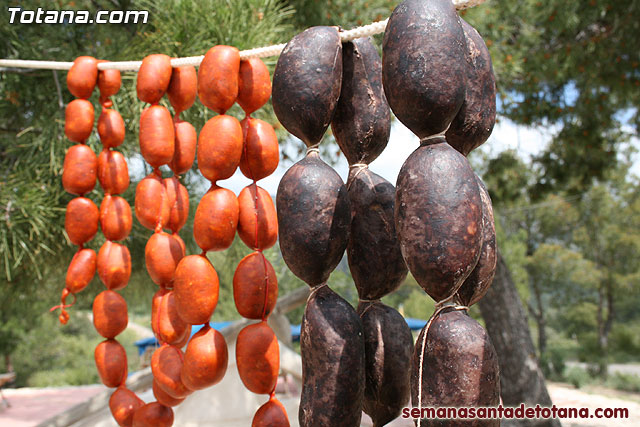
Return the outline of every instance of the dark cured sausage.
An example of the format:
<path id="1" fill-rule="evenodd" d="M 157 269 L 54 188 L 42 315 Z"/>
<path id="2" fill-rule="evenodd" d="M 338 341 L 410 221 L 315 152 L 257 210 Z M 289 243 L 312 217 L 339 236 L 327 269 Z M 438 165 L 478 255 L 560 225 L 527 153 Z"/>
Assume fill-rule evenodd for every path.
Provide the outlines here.
<path id="1" fill-rule="evenodd" d="M 482 203 L 475 176 L 468 163 L 467 159 L 440 138 L 433 144 L 420 147 L 409 156 L 400 171 L 396 190 L 395 223 L 404 259 L 417 282 L 435 301 L 440 301 L 456 292 L 477 264 L 482 244 Z"/>
<path id="2" fill-rule="evenodd" d="M 465 97 L 463 105 L 446 133 L 447 142 L 465 156 L 472 150 L 484 143 L 490 135 L 495 124 L 496 112 L 496 87 L 490 54 L 487 47 L 479 33 L 464 20 L 460 19 L 466 40 L 467 54 L 467 65 L 466 69 L 467 81 Z"/>
<path id="3" fill-rule="evenodd" d="M 460 109 L 464 101 L 466 80 L 465 67 L 466 42 L 459 18 L 451 0 L 405 0 L 396 7 L 389 19 L 383 40 L 383 84 L 387 100 L 396 117 L 421 139 L 445 131 Z"/>
<path id="4" fill-rule="evenodd" d="M 181 350 L 173 346 L 168 345 L 164 345 L 156 349 L 151 360 L 151 368 L 154 379 L 163 391 L 173 397 L 178 399 L 183 398 L 192 393 L 192 390 L 186 387 L 181 380 L 180 375 L 183 364 L 183 355 Z"/>
<path id="5" fill-rule="evenodd" d="M 347 191 L 339 175 L 318 157 L 318 153 L 310 153 L 286 172 L 278 187 L 276 202 L 281 251 L 286 264 L 294 274 L 311 286 L 325 282 L 342 258 L 348 241 L 350 220 L 350 206 Z"/>
<path id="6" fill-rule="evenodd" d="M 331 125 L 333 133 L 338 144 L 350 164 L 361 163 L 369 164 L 383 151 L 387 144 L 389 138 L 391 124 L 389 107 L 384 94 L 381 78 L 381 61 L 377 51 L 370 38 L 361 38 L 343 44 L 343 73 L 341 93 Z"/>
<path id="7" fill-rule="evenodd" d="M 169 166 L 176 175 L 180 175 L 186 173 L 191 167 L 194 161 L 196 153 L 197 135 L 195 128 L 190 123 L 183 121 L 174 122 L 175 143 L 174 154 Z"/>
<path id="8" fill-rule="evenodd" d="M 320 142 L 333 117 L 340 93 L 342 76 L 342 47 L 337 27 L 316 26 L 308 29 L 297 35 L 287 43 L 278 60 L 273 78 L 273 108 L 278 119 L 288 131 L 305 142 L 306 146 L 314 146 Z"/>
<path id="9" fill-rule="evenodd" d="M 313 293 L 308 300 L 301 325 L 301 342 L 303 385 L 300 402 L 299 421 L 301 427 L 318 426 L 355 426 L 360 425 L 365 385 L 365 360 L 363 334 L 360 319 L 351 306 L 327 286 L 323 286 Z"/>
<path id="10" fill-rule="evenodd" d="M 500 389 L 498 360 L 495 350 L 487 333 L 478 323 L 462 311 L 445 311 L 434 320 L 430 327 L 422 361 L 422 378 L 421 407 L 496 407 L 500 402 Z M 420 355 L 423 345 L 424 329 L 417 339 L 412 362 L 411 392 L 413 407 L 419 406 L 419 377 Z M 454 422 L 450 420 L 431 420 L 422 421 L 421 426 L 462 426 L 495 427 L 500 425 L 500 419 L 479 420 Z"/>

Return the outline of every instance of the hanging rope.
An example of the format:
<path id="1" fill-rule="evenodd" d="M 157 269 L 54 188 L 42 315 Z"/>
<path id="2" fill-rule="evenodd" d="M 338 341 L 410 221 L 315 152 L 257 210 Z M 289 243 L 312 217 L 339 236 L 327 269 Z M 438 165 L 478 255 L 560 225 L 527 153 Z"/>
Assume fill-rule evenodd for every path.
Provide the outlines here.
<path id="1" fill-rule="evenodd" d="M 56 70 L 69 70 L 74 62 L 41 61 L 33 60 L 22 60 L 0 59 L 0 67 L 15 68 L 47 69 Z M 383 33 L 386 27 L 388 19 L 342 32 L 340 34 L 342 41 L 348 41 L 377 34 Z M 270 57 L 279 55 L 284 48 L 285 44 L 274 45 L 246 50 L 240 52 L 241 59 Z M 102 70 L 109 69 L 116 69 L 122 71 L 138 71 L 142 61 L 123 61 L 119 62 L 104 62 L 98 64 L 98 69 Z M 190 65 L 199 66 L 205 56 L 198 56 L 179 58 L 175 58 L 171 60 L 171 66 L 176 67 Z M 452 0 L 457 10 L 461 10 L 473 7 L 483 3 L 487 0 Z"/>

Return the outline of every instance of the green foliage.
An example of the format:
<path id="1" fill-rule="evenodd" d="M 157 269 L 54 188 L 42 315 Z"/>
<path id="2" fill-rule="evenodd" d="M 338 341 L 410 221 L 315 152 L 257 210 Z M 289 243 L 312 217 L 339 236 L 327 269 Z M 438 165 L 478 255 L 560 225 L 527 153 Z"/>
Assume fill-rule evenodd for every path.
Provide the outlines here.
<path id="1" fill-rule="evenodd" d="M 619 390 L 636 393 L 640 392 L 640 378 L 636 375 L 625 374 L 617 372 L 612 375 L 607 379 L 606 384 L 609 387 Z"/>
<path id="2" fill-rule="evenodd" d="M 635 322 L 631 324 L 627 324 L 623 323 L 616 325 L 615 329 L 612 330 L 610 338 L 611 356 L 612 360 L 618 363 L 624 363 L 638 360 L 635 358 L 640 352 L 640 324 Z"/>
<path id="3" fill-rule="evenodd" d="M 491 0 L 484 5 L 461 13 L 484 37 L 491 52 L 498 81 L 500 113 L 520 124 L 549 127 L 555 124 L 557 132 L 550 146 L 535 161 L 541 172 L 533 189 L 539 194 L 563 188 L 574 194 L 585 190 L 596 180 L 606 179 L 609 172 L 615 169 L 618 161 L 616 153 L 624 147 L 630 135 L 638 135 L 640 89 L 639 54 L 640 41 L 637 16 L 640 11 L 640 3 L 634 0 L 596 0 L 581 2 L 524 0 L 516 2 L 508 0 Z M 630 132 L 623 127 L 627 120 L 633 126 Z"/>
<path id="4" fill-rule="evenodd" d="M 17 373 L 15 386 L 22 386 L 43 387 L 50 386 L 91 384 L 100 382 L 95 368 L 93 353 L 95 346 L 104 339 L 95 332 L 92 324 L 87 318 L 85 313 L 76 312 L 73 320 L 65 327 L 60 327 L 55 317 L 45 314 L 37 317 L 37 325 L 23 335 L 12 359 L 13 367 Z M 136 349 L 133 343 L 137 338 L 129 330 L 118 337 L 119 342 L 123 345 L 127 352 L 130 373 L 138 369 L 139 362 Z"/>
<path id="5" fill-rule="evenodd" d="M 581 388 L 592 383 L 593 379 L 592 375 L 584 369 L 579 367 L 574 366 L 567 369 L 564 376 L 565 380 L 577 388 Z"/>

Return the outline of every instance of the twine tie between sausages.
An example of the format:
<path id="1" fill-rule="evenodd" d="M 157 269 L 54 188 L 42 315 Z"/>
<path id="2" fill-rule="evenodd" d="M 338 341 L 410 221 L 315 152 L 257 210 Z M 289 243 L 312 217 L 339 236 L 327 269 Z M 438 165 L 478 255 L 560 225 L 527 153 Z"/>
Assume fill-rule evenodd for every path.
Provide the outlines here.
<path id="1" fill-rule="evenodd" d="M 447 131 L 449 130 L 450 124 L 449 124 L 446 129 L 439 133 L 428 136 L 421 139 L 420 140 L 420 146 L 430 145 L 433 144 L 441 142 L 446 142 L 446 140 L 445 136 Z M 440 140 L 445 140 L 443 141 L 438 141 Z"/>
<path id="2" fill-rule="evenodd" d="M 319 145 L 317 144 L 312 146 L 311 146 L 307 148 L 306 155 L 304 156 L 307 156 L 312 153 L 320 154 L 319 153 Z"/>
<path id="3" fill-rule="evenodd" d="M 317 285 L 311 287 L 311 291 L 308 297 L 307 302 L 308 302 L 315 293 L 320 289 L 328 285 L 328 284 L 326 281 L 321 284 Z"/>
<path id="4" fill-rule="evenodd" d="M 427 338 L 430 327 L 433 322 L 440 313 L 446 309 L 450 308 L 454 311 L 468 310 L 470 307 L 460 304 L 457 298 L 457 288 L 451 295 L 440 301 L 436 302 L 434 312 L 429 319 L 425 327 L 422 342 L 422 344 L 419 361 L 418 395 L 418 406 L 420 414 L 420 420 L 418 425 L 422 426 L 422 386 L 423 370 L 424 356 Z"/>
<path id="5" fill-rule="evenodd" d="M 359 299 L 359 303 L 364 303 L 368 304 L 367 306 L 360 315 L 360 318 L 362 318 L 366 313 L 373 305 L 377 303 L 381 303 L 380 299 Z"/>
<path id="6" fill-rule="evenodd" d="M 349 166 L 349 174 L 347 182 L 347 190 L 349 190 L 352 183 L 360 173 L 364 170 L 368 169 L 368 164 L 364 163 L 354 163 Z"/>

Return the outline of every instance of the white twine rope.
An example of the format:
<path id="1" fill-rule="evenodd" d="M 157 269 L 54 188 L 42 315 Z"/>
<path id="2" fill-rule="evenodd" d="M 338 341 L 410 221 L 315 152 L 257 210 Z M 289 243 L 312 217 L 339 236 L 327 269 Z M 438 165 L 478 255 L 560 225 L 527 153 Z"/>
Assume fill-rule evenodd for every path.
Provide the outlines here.
<path id="1" fill-rule="evenodd" d="M 27 68 L 36 69 L 69 70 L 73 64 L 72 62 L 0 59 L 0 66 L 10 68 Z M 349 30 L 340 32 L 340 37 L 343 42 L 382 33 L 385 31 L 388 19 Z M 284 48 L 286 44 L 275 45 L 245 50 L 240 52 L 240 59 L 259 58 L 278 56 Z M 123 61 L 119 62 L 103 62 L 98 64 L 98 69 L 102 70 L 111 69 L 116 69 L 122 71 L 138 71 L 142 61 Z M 205 56 L 198 56 L 179 58 L 175 58 L 171 60 L 172 67 L 177 67 L 190 65 L 199 66 Z M 461 10 L 473 7 L 483 3 L 487 0 L 453 0 L 453 3 L 457 10 Z"/>

